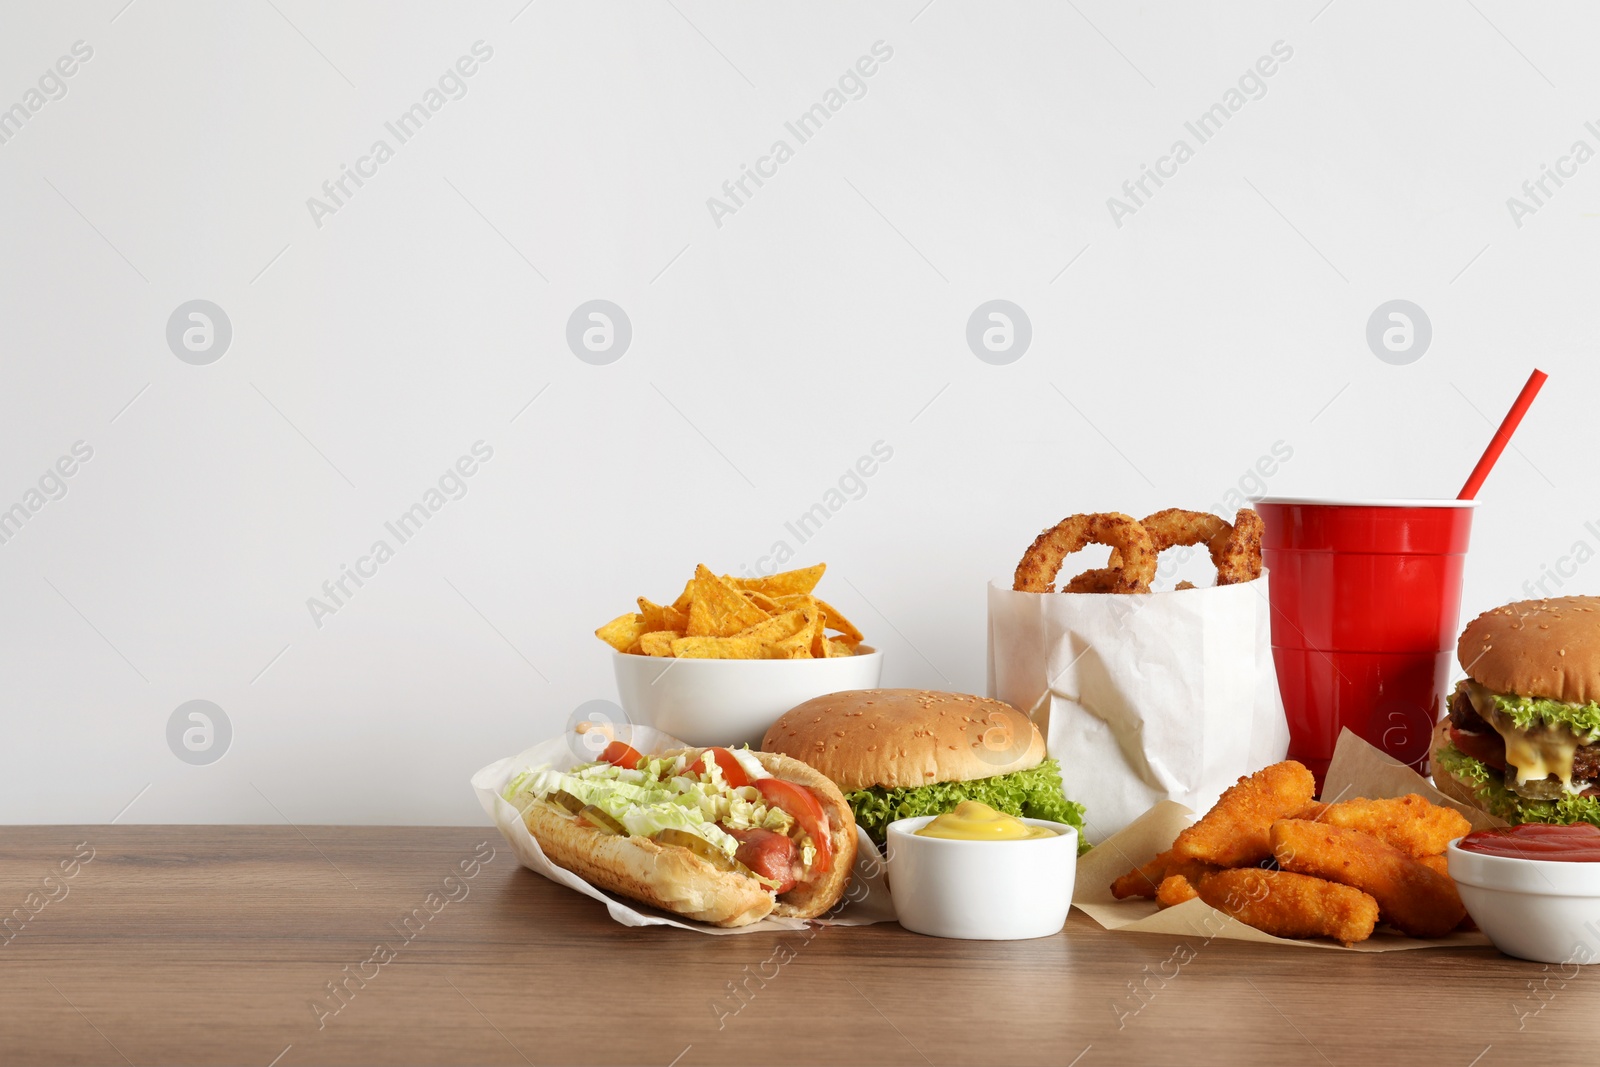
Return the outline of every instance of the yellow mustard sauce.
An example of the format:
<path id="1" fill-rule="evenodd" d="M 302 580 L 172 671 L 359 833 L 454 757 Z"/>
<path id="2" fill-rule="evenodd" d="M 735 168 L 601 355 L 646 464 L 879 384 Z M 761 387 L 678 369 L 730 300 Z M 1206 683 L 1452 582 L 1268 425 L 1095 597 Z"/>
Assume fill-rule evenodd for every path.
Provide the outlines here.
<path id="1" fill-rule="evenodd" d="M 968 800 L 960 802 L 953 811 L 940 815 L 914 833 L 918 836 L 962 840 L 987 841 L 1007 841 L 1043 838 L 1057 836 L 1056 831 L 1043 827 L 1032 826 L 1016 818 L 1000 812 L 981 802 Z"/>

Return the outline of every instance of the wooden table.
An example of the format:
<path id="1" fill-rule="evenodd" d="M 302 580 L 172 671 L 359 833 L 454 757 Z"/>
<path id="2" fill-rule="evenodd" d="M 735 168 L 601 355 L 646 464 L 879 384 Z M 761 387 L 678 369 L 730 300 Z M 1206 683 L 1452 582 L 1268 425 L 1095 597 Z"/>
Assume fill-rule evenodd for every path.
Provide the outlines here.
<path id="1" fill-rule="evenodd" d="M 521 869 L 492 828 L 92 827 L 0 828 L 0 939 L 0 1064 L 208 1063 L 673 1064 L 741 1063 L 1046 1064 L 1427 1064 L 1431 1067 L 1574 1061 L 1592 1047 L 1589 1010 L 1600 1007 L 1600 968 L 1571 977 L 1482 949 L 1362 955 L 1107 932 L 1075 912 L 1061 936 L 1020 943 L 961 942 L 919 937 L 894 925 L 716 937 L 663 928 L 627 929 L 609 921 L 600 905 Z"/>

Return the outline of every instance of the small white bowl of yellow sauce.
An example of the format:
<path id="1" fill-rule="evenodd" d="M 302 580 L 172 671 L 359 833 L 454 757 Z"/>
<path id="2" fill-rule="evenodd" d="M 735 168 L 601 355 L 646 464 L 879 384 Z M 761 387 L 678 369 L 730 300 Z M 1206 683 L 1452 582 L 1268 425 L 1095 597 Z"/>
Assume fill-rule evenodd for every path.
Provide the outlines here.
<path id="1" fill-rule="evenodd" d="M 904 928 L 925 935 L 972 940 L 1012 940 L 1050 936 L 1060 931 L 1071 907 L 1079 836 L 1072 826 L 1043 820 L 1012 818 L 975 801 L 964 801 L 951 813 L 895 821 L 887 829 L 887 874 L 898 920 Z"/>

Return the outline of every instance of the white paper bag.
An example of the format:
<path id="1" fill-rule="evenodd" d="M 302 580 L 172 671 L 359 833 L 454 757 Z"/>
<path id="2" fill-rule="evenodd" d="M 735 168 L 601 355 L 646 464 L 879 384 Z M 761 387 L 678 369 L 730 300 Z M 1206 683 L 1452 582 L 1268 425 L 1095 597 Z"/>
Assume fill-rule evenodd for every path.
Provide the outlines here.
<path id="1" fill-rule="evenodd" d="M 807 928 L 808 920 L 773 916 L 743 927 L 723 928 L 666 913 L 602 891 L 581 877 L 551 862 L 525 825 L 517 809 L 503 798 L 502 791 L 517 773 L 547 764 L 561 771 L 594 758 L 564 734 L 486 766 L 473 775 L 471 783 L 483 807 L 523 866 L 551 880 L 604 903 L 612 919 L 625 926 L 665 925 L 710 934 L 737 934 Z M 895 913 L 879 851 L 858 826 L 858 853 L 851 884 L 839 905 L 825 916 L 808 922 L 821 925 L 861 925 L 894 920 Z M 645 754 L 686 747 L 680 740 L 646 726 L 631 726 L 623 739 Z"/>
<path id="2" fill-rule="evenodd" d="M 988 590 L 988 694 L 1025 711 L 1045 735 L 1049 755 L 1059 760 L 1068 797 L 1085 805 L 1087 838 L 1093 843 L 1120 831 L 1157 803 L 1171 799 L 1193 810 L 1206 811 L 1237 778 L 1286 757 L 1288 734 L 1271 652 L 1267 575 L 1254 581 L 1227 586 L 1135 595 L 1015 592 L 1008 581 L 994 580 Z"/>

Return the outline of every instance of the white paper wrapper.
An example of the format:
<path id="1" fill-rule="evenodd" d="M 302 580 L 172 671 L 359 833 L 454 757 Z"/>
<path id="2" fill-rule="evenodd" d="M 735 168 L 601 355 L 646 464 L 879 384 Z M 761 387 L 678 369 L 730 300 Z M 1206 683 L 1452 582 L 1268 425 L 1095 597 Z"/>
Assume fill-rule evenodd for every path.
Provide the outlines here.
<path id="1" fill-rule="evenodd" d="M 553 864 L 527 829 L 515 807 L 501 797 L 502 789 L 517 773 L 546 764 L 562 771 L 592 758 L 579 755 L 565 734 L 538 744 L 515 756 L 502 759 L 476 772 L 470 780 L 480 802 L 524 867 L 605 904 L 611 917 L 624 926 L 666 925 L 708 934 L 736 934 L 806 928 L 808 920 L 772 917 L 746 926 L 728 929 L 686 919 L 603 892 L 577 875 Z M 876 847 L 858 827 L 858 855 L 847 897 L 831 915 L 808 922 L 826 925 L 863 925 L 896 919 Z M 635 725 L 624 739 L 644 754 L 685 747 L 683 742 L 652 728 Z"/>
<path id="2" fill-rule="evenodd" d="M 1068 797 L 1086 806 L 1087 838 L 1093 843 L 1117 833 L 1155 805 L 1167 799 L 1203 811 L 1240 777 L 1284 758 L 1289 738 L 1271 654 L 1267 575 L 1255 581 L 1228 586 L 1136 595 L 1013 592 L 1008 581 L 994 580 L 988 590 L 988 694 L 1025 711 L 1045 735 L 1049 754 L 1059 760 Z"/>
<path id="3" fill-rule="evenodd" d="M 1110 882 L 1170 848 L 1178 833 L 1196 819 L 1194 811 L 1169 801 L 1155 807 L 1118 834 L 1100 844 L 1078 861 L 1073 905 L 1108 929 L 1193 937 L 1249 941 L 1368 953 L 1429 948 L 1485 947 L 1491 942 L 1478 931 L 1458 931 L 1437 939 L 1408 938 L 1382 925 L 1370 939 L 1347 947 L 1326 939 L 1288 939 L 1276 937 L 1237 921 L 1197 899 L 1160 911 L 1154 901 L 1142 898 L 1114 899 Z M 1376 799 L 1418 793 L 1430 801 L 1461 811 L 1476 830 L 1505 823 L 1445 796 L 1414 771 L 1346 730 L 1342 732 L 1324 785 L 1323 800 L 1363 798 Z"/>

